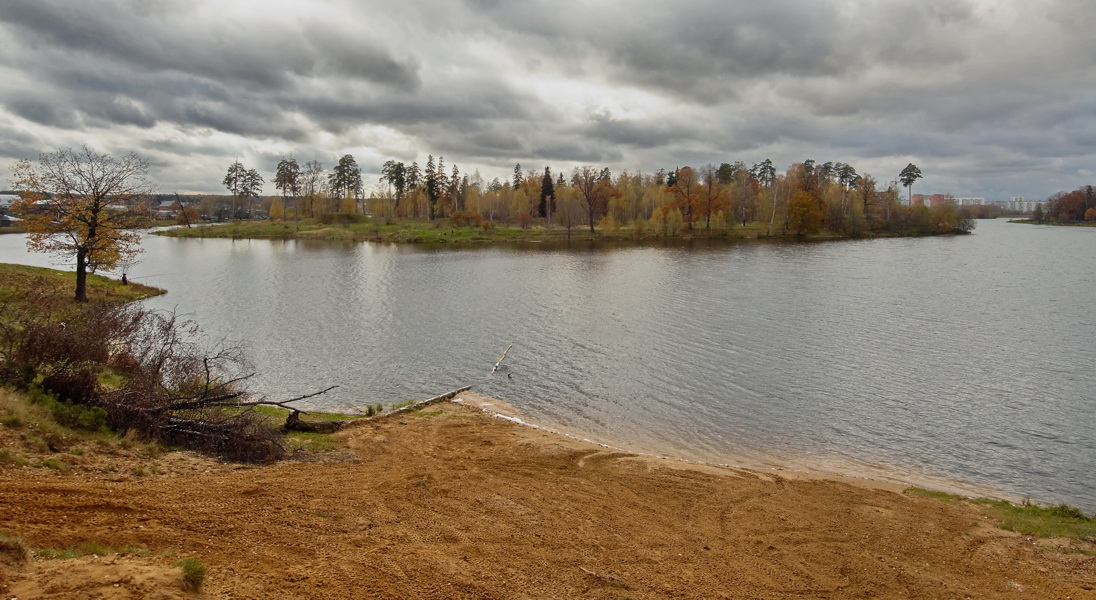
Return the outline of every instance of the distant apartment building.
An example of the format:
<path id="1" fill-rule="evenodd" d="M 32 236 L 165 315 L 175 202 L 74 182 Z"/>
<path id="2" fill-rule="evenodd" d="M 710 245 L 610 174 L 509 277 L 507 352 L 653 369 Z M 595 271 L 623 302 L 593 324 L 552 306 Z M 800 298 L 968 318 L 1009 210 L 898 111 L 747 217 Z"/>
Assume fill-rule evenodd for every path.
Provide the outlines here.
<path id="1" fill-rule="evenodd" d="M 983 205 L 987 204 L 985 198 L 979 197 L 956 197 L 946 194 L 933 194 L 929 195 L 917 194 L 913 194 L 911 200 L 912 206 L 918 206 L 922 205 L 930 207 L 936 207 L 949 202 L 957 206 L 970 206 Z"/>
<path id="2" fill-rule="evenodd" d="M 1034 212 L 1037 207 L 1044 208 L 1044 201 L 1027 201 L 1022 197 L 1013 197 L 1007 202 L 1002 203 L 1006 210 L 1016 212 L 1027 214 Z"/>

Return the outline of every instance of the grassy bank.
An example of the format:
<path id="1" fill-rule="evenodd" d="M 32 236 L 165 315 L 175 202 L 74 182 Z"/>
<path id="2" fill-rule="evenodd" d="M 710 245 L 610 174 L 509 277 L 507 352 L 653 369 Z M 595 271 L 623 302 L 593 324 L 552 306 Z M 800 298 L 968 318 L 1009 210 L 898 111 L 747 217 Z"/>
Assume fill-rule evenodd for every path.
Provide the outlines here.
<path id="1" fill-rule="evenodd" d="M 1046 225 L 1066 227 L 1096 227 L 1096 221 L 1082 221 L 1062 222 L 1055 220 L 1014 219 L 1013 218 L 1008 222 L 1012 223 Z"/>
<path id="2" fill-rule="evenodd" d="M 32 296 L 47 296 L 74 306 L 76 301 L 72 299 L 76 276 L 74 272 L 65 272 L 46 268 L 0 263 L 0 302 L 8 302 L 21 298 L 25 301 Z M 134 301 L 166 293 L 161 289 L 136 283 L 122 285 L 120 281 L 94 274 L 89 274 L 87 280 L 87 290 L 89 302 L 110 303 L 122 303 Z"/>
<path id="3" fill-rule="evenodd" d="M 801 238 L 790 235 L 766 236 L 767 224 L 751 223 L 745 226 L 736 225 L 722 230 L 692 229 L 665 236 L 652 229 L 639 230 L 629 227 L 598 229 L 593 233 L 585 226 L 568 229 L 555 225 L 551 227 L 537 226 L 524 227 L 496 223 L 489 228 L 464 226 L 456 227 L 447 220 L 434 221 L 404 220 L 391 223 L 359 215 L 335 215 L 333 219 L 304 219 L 299 222 L 238 222 L 187 228 L 177 228 L 156 232 L 163 236 L 195 238 L 268 239 L 312 239 L 406 243 L 466 244 L 500 242 L 541 242 L 604 241 L 610 242 L 720 240 L 730 242 L 753 240 L 807 240 L 840 239 L 836 235 L 827 233 Z"/>
<path id="4" fill-rule="evenodd" d="M 1040 539 L 1058 539 L 1069 540 L 1088 546 L 1096 543 L 1096 518 L 1091 518 L 1075 507 L 1065 504 L 1042 506 L 1026 501 L 1016 505 L 1007 501 L 982 498 L 966 498 L 953 494 L 916 488 L 910 488 L 905 492 L 909 495 L 931 498 L 948 503 L 966 503 L 977 507 L 1001 529 Z M 1082 553 L 1093 554 L 1092 548 L 1086 548 Z"/>

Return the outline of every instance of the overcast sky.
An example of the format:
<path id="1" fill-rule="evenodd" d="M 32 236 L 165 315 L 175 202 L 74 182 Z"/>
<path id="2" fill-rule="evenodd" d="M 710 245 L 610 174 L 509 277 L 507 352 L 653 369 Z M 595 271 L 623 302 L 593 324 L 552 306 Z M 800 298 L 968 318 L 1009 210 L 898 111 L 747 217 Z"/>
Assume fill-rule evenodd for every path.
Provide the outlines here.
<path id="1" fill-rule="evenodd" d="M 135 152 L 148 158 L 162 192 L 225 192 L 220 180 L 235 158 L 264 174 L 270 194 L 275 164 L 285 155 L 331 167 L 343 153 L 354 154 L 369 188 L 386 159 L 425 164 L 428 153 L 489 179 L 510 177 L 514 166 L 560 171 L 584 164 L 643 172 L 741 160 L 749 165 L 770 158 L 780 169 L 804 160 L 845 162 L 888 183 L 911 161 L 925 173 L 913 191 L 1004 200 L 1017 194 L 1033 200 L 1096 181 L 1096 4 L 1090 0 L 552 0 L 339 0 L 296 2 L 265 0 L 3 0 L 0 6 L 0 160 L 5 188 L 13 161 L 84 144 L 111 155 Z"/>

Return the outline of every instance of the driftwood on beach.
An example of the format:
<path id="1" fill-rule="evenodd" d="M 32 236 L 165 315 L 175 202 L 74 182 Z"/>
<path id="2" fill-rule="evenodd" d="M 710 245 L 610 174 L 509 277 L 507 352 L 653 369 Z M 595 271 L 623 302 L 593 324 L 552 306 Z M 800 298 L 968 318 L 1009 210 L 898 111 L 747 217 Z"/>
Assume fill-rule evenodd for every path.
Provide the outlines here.
<path id="1" fill-rule="evenodd" d="M 413 411 L 427 405 L 448 400 L 463 392 L 469 390 L 472 386 L 465 386 L 455 390 L 407 405 L 396 410 L 371 417 L 341 421 L 327 421 L 309 422 L 301 419 L 302 411 L 293 410 L 287 418 L 284 428 L 287 431 L 293 431 L 315 433 L 333 433 L 352 426 L 373 420 L 378 417 L 384 417 Z"/>
<path id="2" fill-rule="evenodd" d="M 378 416 L 387 416 L 410 412 L 427 405 L 449 400 L 457 395 L 470 389 L 472 386 L 465 386 L 425 400 L 419 401 L 391 412 Z"/>

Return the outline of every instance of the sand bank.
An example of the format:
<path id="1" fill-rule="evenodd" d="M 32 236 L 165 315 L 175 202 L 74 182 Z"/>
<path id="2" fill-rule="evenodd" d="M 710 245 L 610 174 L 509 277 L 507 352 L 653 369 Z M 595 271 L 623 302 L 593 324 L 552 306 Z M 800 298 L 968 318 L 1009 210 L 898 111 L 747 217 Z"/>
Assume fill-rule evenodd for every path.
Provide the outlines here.
<path id="1" fill-rule="evenodd" d="M 779 473 L 695 465 L 635 455 L 518 425 L 461 404 L 440 402 L 417 413 L 373 421 L 344 432 L 350 451 L 321 463 L 290 461 L 265 467 L 237 468 L 195 458 L 164 464 L 157 474 L 135 477 L 93 468 L 61 475 L 44 469 L 0 469 L 0 531 L 20 536 L 32 548 L 64 548 L 91 539 L 107 545 L 149 548 L 150 555 L 119 560 L 80 558 L 70 568 L 57 561 L 0 566 L 0 592 L 20 597 L 69 598 L 93 592 L 105 598 L 175 597 L 153 573 L 134 569 L 169 569 L 178 556 L 196 556 L 208 566 L 205 594 L 219 598 L 898 598 L 1096 598 L 1096 567 L 1091 556 L 1062 553 L 990 526 L 975 508 L 831 479 L 788 478 Z M 69 575 L 94 566 L 90 581 Z"/>

